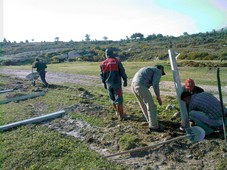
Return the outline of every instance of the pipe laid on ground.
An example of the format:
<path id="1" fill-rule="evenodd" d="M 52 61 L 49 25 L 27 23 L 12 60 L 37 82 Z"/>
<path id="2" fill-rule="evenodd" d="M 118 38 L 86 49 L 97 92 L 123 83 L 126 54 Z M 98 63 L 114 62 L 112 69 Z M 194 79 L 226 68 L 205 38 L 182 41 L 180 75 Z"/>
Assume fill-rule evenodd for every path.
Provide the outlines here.
<path id="1" fill-rule="evenodd" d="M 11 98 L 4 100 L 0 101 L 0 104 L 6 104 L 11 102 L 23 100 L 37 97 L 42 96 L 46 95 L 45 94 L 45 91 L 41 91 L 43 92 L 31 94 L 17 97 L 13 98 Z"/>
<path id="2" fill-rule="evenodd" d="M 0 91 L 0 94 L 3 93 L 14 91 L 14 89 L 8 89 Z"/>
<path id="3" fill-rule="evenodd" d="M 66 112 L 63 110 L 61 111 L 60 111 L 52 113 L 37 117 L 24 120 L 8 124 L 1 126 L 0 127 L 0 131 L 5 131 L 18 126 L 25 125 L 29 124 L 36 123 L 48 120 L 48 119 L 52 119 L 62 116 L 63 112 L 64 113 Z"/>

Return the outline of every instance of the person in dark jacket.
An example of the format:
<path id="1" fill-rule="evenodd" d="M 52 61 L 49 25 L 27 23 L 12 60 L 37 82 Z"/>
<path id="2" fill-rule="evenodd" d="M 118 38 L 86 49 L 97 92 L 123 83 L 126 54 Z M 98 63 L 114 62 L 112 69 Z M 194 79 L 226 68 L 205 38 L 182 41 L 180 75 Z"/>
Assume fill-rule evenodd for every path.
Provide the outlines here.
<path id="1" fill-rule="evenodd" d="M 133 92 L 136 98 L 147 121 L 149 125 L 149 129 L 152 131 L 163 132 L 164 128 L 163 127 L 159 125 L 157 118 L 157 107 L 153 100 L 152 94 L 149 90 L 150 87 L 153 86 L 153 89 L 157 99 L 159 105 L 162 105 L 162 101 L 160 95 L 159 83 L 161 78 L 161 76 L 165 75 L 164 68 L 162 65 L 157 65 L 153 67 L 146 67 L 142 68 L 134 75 L 131 86 Z"/>
<path id="2" fill-rule="evenodd" d="M 44 87 L 48 87 L 49 84 L 47 83 L 46 78 L 46 71 L 45 71 L 47 67 L 47 65 L 43 62 L 39 60 L 41 59 L 37 58 L 36 57 L 34 64 L 33 62 L 32 68 L 36 68 L 36 70 L 39 74 L 42 82 L 44 86 Z"/>
<path id="3" fill-rule="evenodd" d="M 199 126 L 205 130 L 206 134 L 207 135 L 211 134 L 216 130 L 222 128 L 223 123 L 222 120 L 223 116 L 220 102 L 216 97 L 211 94 L 207 92 L 203 92 L 195 94 L 191 94 L 190 92 L 186 91 L 181 93 L 181 99 L 189 105 L 189 117 L 190 121 L 192 121 L 198 126 Z M 227 119 L 227 110 L 224 106 L 224 111 L 225 119 Z"/>
<path id="4" fill-rule="evenodd" d="M 125 119 L 127 117 L 125 113 L 124 114 L 123 101 L 122 82 L 122 78 L 124 82 L 123 85 L 125 88 L 127 85 L 127 76 L 125 72 L 125 70 L 122 63 L 116 58 L 114 56 L 113 50 L 111 49 L 106 49 L 105 53 L 106 59 L 100 63 L 100 67 L 101 71 L 100 75 L 103 85 L 104 83 L 104 88 L 108 90 L 109 96 L 113 104 L 113 106 L 116 112 L 116 114 L 120 119 L 121 120 Z"/>

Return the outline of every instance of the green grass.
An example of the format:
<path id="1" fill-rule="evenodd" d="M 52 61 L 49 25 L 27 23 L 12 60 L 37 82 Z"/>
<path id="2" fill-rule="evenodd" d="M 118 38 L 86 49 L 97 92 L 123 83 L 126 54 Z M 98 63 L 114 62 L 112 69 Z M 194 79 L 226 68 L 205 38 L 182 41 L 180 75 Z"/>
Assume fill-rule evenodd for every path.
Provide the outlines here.
<path id="1" fill-rule="evenodd" d="M 190 77 L 190 78 L 194 79 L 196 83 L 200 84 L 209 85 L 217 85 L 217 76 L 216 69 L 215 67 L 211 68 L 207 67 L 179 67 L 179 73 L 181 81 L 184 82 L 184 80 Z M 71 63 L 49 64 L 47 70 L 48 71 L 58 72 L 73 73 L 87 75 L 99 76 L 100 75 L 100 71 L 99 62 L 71 62 Z M 169 61 L 153 61 L 149 62 L 123 62 L 125 69 L 129 79 L 133 79 L 132 78 L 137 71 L 141 68 L 147 66 L 153 66 L 157 64 L 163 64 L 165 68 L 166 75 L 162 77 L 163 82 L 164 81 L 173 81 L 173 77 L 171 67 Z M 225 67 L 221 67 L 220 70 L 220 75 L 221 81 L 223 86 L 227 86 L 227 68 Z M 13 66 L 3 67 L 1 68 L 23 69 L 31 69 L 31 65 L 27 65 L 25 66 Z M 217 61 L 213 61 L 214 63 Z"/>
<path id="2" fill-rule="evenodd" d="M 91 150 L 84 144 L 73 137 L 63 135 L 44 126 L 36 125 L 31 125 L 23 126 L 7 131 L 0 133 L 0 169 L 60 169 L 58 170 L 67 169 L 128 169 L 124 166 L 109 162 L 105 159 L 103 159 L 101 155 Z M 44 96 L 18 102 L 13 102 L 1 105 L 0 120 L 0 125 L 2 125 L 46 114 L 58 111 L 75 105 L 96 104 L 104 104 L 102 113 L 109 109 L 110 105 L 107 95 L 100 97 L 100 88 L 92 88 L 79 86 L 71 84 L 67 86 L 57 85 L 49 89 L 48 93 Z M 86 121 L 94 126 L 106 126 L 106 121 L 111 119 L 111 114 L 106 114 L 107 117 L 94 114 L 87 114 L 89 113 L 78 110 L 76 111 L 72 111 L 66 112 L 73 118 Z M 93 95 L 94 99 L 81 98 L 79 95 L 88 89 L 90 93 Z M 10 85 L 6 83 L 12 83 L 13 79 L 7 78 L 5 77 L 6 82 L 4 86 Z M 27 89 L 27 93 L 31 93 L 31 89 Z M 15 92 L 11 92 L 10 95 L 15 95 Z"/>
<path id="3" fill-rule="evenodd" d="M 123 166 L 108 162 L 98 154 L 92 151 L 85 145 L 73 137 L 66 136 L 42 126 L 30 125 L 32 126 L 24 126 L 11 131 L 6 132 L 1 134 L 1 146 L 5 149 L 1 149 L 1 158 L 0 162 L 3 169 L 41 169 L 45 170 L 52 169 L 60 170 L 65 169 L 125 169 Z"/>
<path id="4" fill-rule="evenodd" d="M 112 163 L 104 159 L 97 153 L 92 151 L 84 144 L 72 137 L 60 134 L 53 130 L 51 130 L 44 126 L 36 125 L 30 125 L 16 128 L 0 134 L 0 169 L 74 169 L 128 169 L 127 167 Z M 73 118 L 83 120 L 94 126 L 101 127 L 107 126 L 111 123 L 114 116 L 114 111 L 108 97 L 107 91 L 103 88 L 93 86 L 79 85 L 71 83 L 61 85 L 55 85 L 49 89 L 45 96 L 18 102 L 12 102 L 7 104 L 1 105 L 0 112 L 0 125 L 1 125 L 57 111 L 77 105 L 82 105 L 85 111 L 75 110 L 66 113 Z M 77 62 L 73 63 L 67 63 L 48 65 L 48 71 L 63 71 L 69 73 L 74 73 L 99 76 L 99 63 L 94 63 Z M 189 77 L 193 78 L 198 84 L 211 84 L 215 85 L 216 81 L 216 69 L 186 67 L 179 68 L 181 78 L 185 79 Z M 141 145 L 140 140 L 144 140 L 139 135 L 127 132 L 127 128 L 124 132 L 120 131 L 113 134 L 109 133 L 105 135 L 103 141 L 107 143 L 117 138 L 119 139 L 119 148 L 123 150 L 133 148 Z M 132 93 L 124 93 L 124 100 L 125 112 L 130 114 L 134 119 L 133 123 L 138 124 L 138 120 L 144 119 L 142 113 L 136 100 Z M 179 123 L 180 120 L 169 121 L 171 117 L 177 110 L 167 111 L 165 109 L 168 103 L 178 106 L 176 99 L 169 96 L 162 96 L 163 105 L 158 107 L 158 119 L 162 122 L 167 122 L 170 126 L 175 123 Z M 136 71 L 143 66 L 155 65 L 158 62 L 123 62 L 129 78 L 132 78 Z M 14 80 L 8 77 L 0 75 L 1 80 L 0 84 L 0 88 L 10 87 Z M 165 80 L 172 81 L 173 79 L 170 64 L 163 62 L 167 75 L 162 77 L 162 81 Z M 221 68 L 221 78 L 224 85 L 227 85 L 227 68 Z M 100 106 L 99 114 L 93 113 L 92 110 L 86 110 L 91 106 L 96 106 Z M 27 85 L 27 89 L 21 93 L 25 94 L 32 93 L 31 85 L 26 84 L 26 80 L 23 84 Z M 31 66 L 12 66 L 8 68 L 19 69 L 31 69 Z M 0 95 L 1 100 L 5 98 L 9 95 L 18 95 L 18 92 L 11 92 L 9 93 Z M 86 91 L 91 94 L 91 98 L 81 98 L 80 94 Z M 122 122 L 123 126 L 127 127 L 127 123 Z M 119 151 L 115 148 L 111 148 L 115 152 Z"/>

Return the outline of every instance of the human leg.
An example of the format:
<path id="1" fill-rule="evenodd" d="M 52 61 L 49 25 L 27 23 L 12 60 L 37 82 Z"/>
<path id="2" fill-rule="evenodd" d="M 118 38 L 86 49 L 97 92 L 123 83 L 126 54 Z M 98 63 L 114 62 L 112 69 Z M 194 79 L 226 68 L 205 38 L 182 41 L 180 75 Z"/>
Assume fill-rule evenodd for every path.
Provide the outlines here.
<path id="1" fill-rule="evenodd" d="M 40 71 L 39 73 L 41 80 L 46 88 L 48 85 L 48 83 L 47 83 L 45 78 L 46 74 L 46 72 L 44 71 Z"/>
<path id="2" fill-rule="evenodd" d="M 122 120 L 126 119 L 127 115 L 124 113 L 123 100 L 123 94 L 121 86 L 120 88 L 114 90 L 114 96 L 115 100 L 114 102 L 116 105 L 118 115 L 120 120 Z"/>
<path id="3" fill-rule="evenodd" d="M 126 116 L 125 112 L 124 114 L 123 101 L 122 88 L 115 89 L 112 88 L 108 89 L 109 93 L 109 95 L 110 99 L 113 104 L 113 106 L 115 110 L 116 116 L 121 120 L 123 120 Z"/>
<path id="4" fill-rule="evenodd" d="M 131 87 L 132 89 L 133 94 L 134 94 L 141 109 L 147 122 L 149 123 L 148 115 L 147 108 L 144 102 L 143 101 L 143 100 L 139 94 L 139 90 L 140 86 L 138 85 L 136 85 L 132 83 Z"/>
<path id="5" fill-rule="evenodd" d="M 149 125 L 149 128 L 153 128 L 155 129 L 159 128 L 159 126 L 157 118 L 157 107 L 154 102 L 153 99 L 153 98 L 149 90 L 146 86 L 142 85 L 135 85 L 133 89 L 138 97 L 137 100 L 138 98 L 139 103 L 144 114 L 145 116 L 146 114 Z"/>
<path id="6" fill-rule="evenodd" d="M 189 114 L 190 119 L 194 121 L 195 122 L 197 126 L 199 126 L 204 129 L 204 130 L 206 133 L 206 135 L 208 135 L 214 132 L 213 128 L 211 127 L 214 126 L 214 127 L 221 126 L 222 124 L 222 122 L 219 118 L 218 120 L 210 119 L 204 112 L 198 111 L 191 111 Z"/>

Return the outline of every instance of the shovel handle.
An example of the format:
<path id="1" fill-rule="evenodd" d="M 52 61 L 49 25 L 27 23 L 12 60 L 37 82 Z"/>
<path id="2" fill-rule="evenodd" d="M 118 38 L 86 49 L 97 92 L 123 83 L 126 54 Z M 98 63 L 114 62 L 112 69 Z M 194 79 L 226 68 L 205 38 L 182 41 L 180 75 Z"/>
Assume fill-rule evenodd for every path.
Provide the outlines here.
<path id="1" fill-rule="evenodd" d="M 140 148 L 133 149 L 117 153 L 105 156 L 104 158 L 112 157 L 114 156 L 121 155 L 133 152 L 145 150 L 150 148 L 165 144 L 170 143 L 170 142 L 185 138 L 190 137 L 193 135 L 183 135 L 185 136 L 181 136 L 165 141 L 152 145 L 147 146 Z"/>

